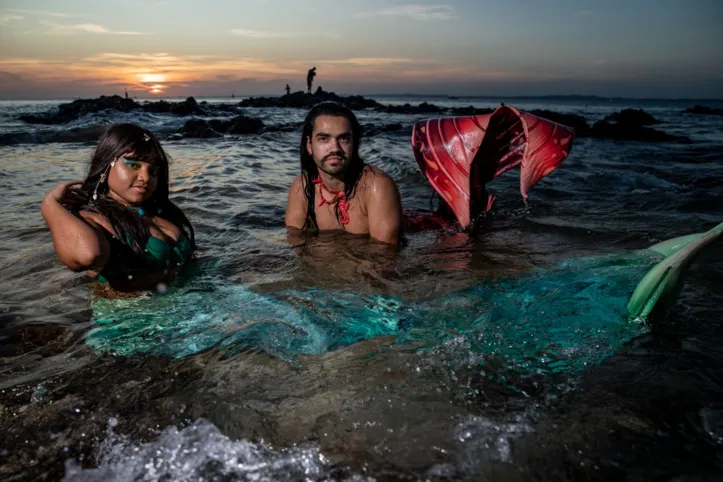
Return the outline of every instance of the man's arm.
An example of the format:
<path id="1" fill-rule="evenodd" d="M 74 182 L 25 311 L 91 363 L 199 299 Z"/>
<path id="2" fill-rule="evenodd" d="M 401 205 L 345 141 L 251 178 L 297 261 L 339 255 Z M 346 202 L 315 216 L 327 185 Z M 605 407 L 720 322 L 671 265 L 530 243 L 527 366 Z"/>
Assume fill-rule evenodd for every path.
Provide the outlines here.
<path id="1" fill-rule="evenodd" d="M 300 173 L 294 180 L 289 191 L 288 196 L 287 208 L 285 218 L 285 225 L 289 228 L 294 228 L 299 230 L 303 230 L 307 217 L 307 201 L 304 194 L 304 184 L 303 177 Z"/>
<path id="2" fill-rule="evenodd" d="M 402 232 L 402 207 L 399 192 L 395 183 L 388 175 L 382 173 L 378 173 L 373 176 L 370 188 L 367 208 L 369 224 L 370 236 L 374 239 L 388 244 L 397 245 Z"/>

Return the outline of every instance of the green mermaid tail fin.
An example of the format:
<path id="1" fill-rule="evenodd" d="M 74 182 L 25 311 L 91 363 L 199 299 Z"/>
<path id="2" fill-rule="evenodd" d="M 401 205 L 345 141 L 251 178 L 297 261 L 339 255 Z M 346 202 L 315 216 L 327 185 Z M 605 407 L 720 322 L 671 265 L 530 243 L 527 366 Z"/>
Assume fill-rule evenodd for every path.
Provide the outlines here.
<path id="1" fill-rule="evenodd" d="M 676 299 L 682 287 L 684 275 L 690 265 L 700 252 L 711 244 L 723 234 L 723 222 L 707 232 L 693 234 L 676 238 L 659 243 L 647 248 L 667 257 L 651 269 L 639 283 L 629 301 L 627 308 L 629 318 L 638 321 L 644 321 L 655 310 L 663 309 L 670 306 Z"/>

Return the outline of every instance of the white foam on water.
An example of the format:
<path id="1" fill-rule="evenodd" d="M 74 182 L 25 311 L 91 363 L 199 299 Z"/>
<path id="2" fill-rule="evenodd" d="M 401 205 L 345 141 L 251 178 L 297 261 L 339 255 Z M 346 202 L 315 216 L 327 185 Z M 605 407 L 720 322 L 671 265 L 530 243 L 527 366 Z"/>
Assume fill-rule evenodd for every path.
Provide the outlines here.
<path id="1" fill-rule="evenodd" d="M 701 425 L 707 435 L 718 445 L 723 445 L 723 409 L 719 406 L 712 407 L 705 407 L 699 411 Z"/>
<path id="2" fill-rule="evenodd" d="M 525 414 L 519 414 L 512 420 L 500 422 L 481 416 L 472 416 L 460 423 L 455 429 L 455 438 L 467 446 L 467 460 L 479 462 L 485 460 L 507 463 L 513 463 L 511 455 L 511 443 L 517 438 L 532 431 L 532 427 Z"/>
<path id="3" fill-rule="evenodd" d="M 63 482 L 81 482 L 104 481 L 110 482 L 141 481 L 187 481 L 242 480 L 260 482 L 283 480 L 329 480 L 331 465 L 320 451 L 318 445 L 311 443 L 285 449 L 275 450 L 263 443 L 253 443 L 246 440 L 233 441 L 221 433 L 214 424 L 200 419 L 182 430 L 172 426 L 164 430 L 156 441 L 145 443 L 133 443 L 110 432 L 102 447 L 98 468 L 82 469 L 75 460 L 66 460 L 66 472 Z M 373 481 L 374 479 L 353 475 L 345 480 L 352 482 Z"/>

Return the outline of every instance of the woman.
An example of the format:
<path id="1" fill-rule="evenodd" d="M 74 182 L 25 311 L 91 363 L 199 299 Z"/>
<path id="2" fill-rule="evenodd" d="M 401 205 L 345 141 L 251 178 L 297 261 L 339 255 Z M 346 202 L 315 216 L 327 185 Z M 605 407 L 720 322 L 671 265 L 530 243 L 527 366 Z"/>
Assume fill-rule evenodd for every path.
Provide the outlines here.
<path id="1" fill-rule="evenodd" d="M 184 213 L 168 199 L 169 183 L 168 157 L 154 134 L 134 124 L 115 124 L 103 135 L 92 157 L 89 172 L 84 181 L 73 181 L 60 184 L 47 195 L 42 204 L 41 212 L 50 229 L 56 253 L 61 262 L 75 272 L 83 271 L 119 292 L 152 289 L 172 281 L 190 258 L 195 248 L 194 230 Z"/>

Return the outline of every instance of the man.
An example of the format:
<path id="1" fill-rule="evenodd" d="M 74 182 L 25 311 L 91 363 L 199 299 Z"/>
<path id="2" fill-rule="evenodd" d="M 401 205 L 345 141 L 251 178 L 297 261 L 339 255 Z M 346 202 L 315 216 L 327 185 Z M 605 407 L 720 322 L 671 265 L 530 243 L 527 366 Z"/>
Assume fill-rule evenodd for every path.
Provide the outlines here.
<path id="1" fill-rule="evenodd" d="M 311 94 L 311 91 L 313 80 L 316 75 L 316 68 L 314 65 L 314 67 L 310 69 L 307 73 L 307 85 L 308 93 Z"/>
<path id="2" fill-rule="evenodd" d="M 301 172 L 294 180 L 289 191 L 285 222 L 290 231 L 314 229 L 323 230 L 342 230 L 355 234 L 369 234 L 372 239 L 392 245 L 398 244 L 402 231 L 402 209 L 398 189 L 393 180 L 380 169 L 366 165 L 359 155 L 361 129 L 357 118 L 349 108 L 337 102 L 323 102 L 314 106 L 308 113 L 304 123 L 300 144 Z"/>

